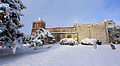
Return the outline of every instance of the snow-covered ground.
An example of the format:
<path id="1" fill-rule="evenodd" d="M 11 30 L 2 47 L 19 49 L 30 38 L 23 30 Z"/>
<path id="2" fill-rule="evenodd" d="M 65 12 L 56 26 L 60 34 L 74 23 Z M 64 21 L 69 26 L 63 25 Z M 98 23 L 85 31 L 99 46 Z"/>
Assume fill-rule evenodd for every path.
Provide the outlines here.
<path id="1" fill-rule="evenodd" d="M 97 50 L 93 49 L 93 46 L 91 45 L 77 45 L 73 46 L 63 45 L 55 44 L 53 45 L 46 45 L 41 48 L 38 50 L 33 50 L 32 48 L 28 48 L 28 46 L 24 46 L 22 50 L 18 53 L 15 55 L 10 54 L 12 53 L 8 53 L 8 51 L 3 49 L 0 49 L 0 66 L 120 66 L 120 45 L 114 45 L 116 46 L 116 50 L 112 50 L 109 45 L 101 45 L 97 46 Z M 4 50 L 4 54 L 3 52 Z"/>

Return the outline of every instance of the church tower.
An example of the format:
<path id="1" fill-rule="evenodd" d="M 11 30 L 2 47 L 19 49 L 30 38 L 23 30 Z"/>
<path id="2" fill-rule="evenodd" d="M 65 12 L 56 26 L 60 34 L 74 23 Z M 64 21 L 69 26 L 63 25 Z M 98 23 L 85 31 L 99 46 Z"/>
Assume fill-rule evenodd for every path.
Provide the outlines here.
<path id="1" fill-rule="evenodd" d="M 75 18 L 74 25 L 75 28 L 77 26 L 77 22 Z"/>
<path id="2" fill-rule="evenodd" d="M 40 19 L 40 18 L 39 16 L 38 20 L 33 21 L 32 33 L 33 35 L 36 31 L 37 30 L 41 29 L 39 28 L 44 28 L 45 30 L 46 24 L 46 23 Z"/>

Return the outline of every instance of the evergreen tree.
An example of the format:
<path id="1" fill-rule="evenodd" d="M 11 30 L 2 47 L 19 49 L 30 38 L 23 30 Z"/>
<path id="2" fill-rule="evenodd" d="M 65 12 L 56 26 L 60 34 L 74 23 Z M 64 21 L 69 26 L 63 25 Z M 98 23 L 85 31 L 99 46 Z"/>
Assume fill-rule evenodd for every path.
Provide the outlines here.
<path id="1" fill-rule="evenodd" d="M 22 0 L 0 0 L 0 44 L 3 46 L 1 47 L 8 48 L 12 49 L 13 53 L 15 54 L 17 48 L 20 48 L 22 44 L 23 33 L 20 32 L 19 29 L 20 28 L 24 26 L 20 23 L 20 16 L 22 16 L 21 11 L 26 8 L 21 1 Z"/>

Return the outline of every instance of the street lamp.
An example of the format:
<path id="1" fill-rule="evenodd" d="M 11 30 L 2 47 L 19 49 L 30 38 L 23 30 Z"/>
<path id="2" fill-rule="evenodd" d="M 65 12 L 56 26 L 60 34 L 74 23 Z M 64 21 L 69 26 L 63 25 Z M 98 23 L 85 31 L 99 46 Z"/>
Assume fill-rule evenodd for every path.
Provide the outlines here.
<path id="1" fill-rule="evenodd" d="M 90 30 L 91 26 L 89 25 L 88 24 L 89 34 L 89 38 L 91 38 L 91 34 Z"/>

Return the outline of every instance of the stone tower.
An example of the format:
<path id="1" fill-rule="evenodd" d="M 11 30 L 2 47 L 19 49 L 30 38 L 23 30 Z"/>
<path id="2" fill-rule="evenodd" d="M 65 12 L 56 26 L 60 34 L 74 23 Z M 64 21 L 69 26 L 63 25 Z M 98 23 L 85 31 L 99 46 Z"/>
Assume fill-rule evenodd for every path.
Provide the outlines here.
<path id="1" fill-rule="evenodd" d="M 39 20 L 33 21 L 32 33 L 33 35 L 36 31 L 37 30 L 41 29 L 39 28 L 44 28 L 45 30 L 46 24 L 46 23 L 40 19 L 40 17 L 37 19 Z"/>

